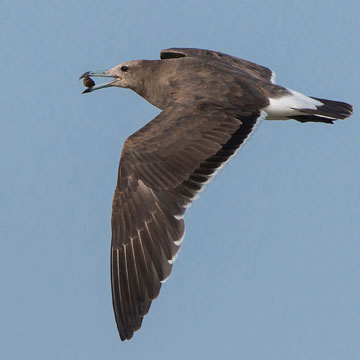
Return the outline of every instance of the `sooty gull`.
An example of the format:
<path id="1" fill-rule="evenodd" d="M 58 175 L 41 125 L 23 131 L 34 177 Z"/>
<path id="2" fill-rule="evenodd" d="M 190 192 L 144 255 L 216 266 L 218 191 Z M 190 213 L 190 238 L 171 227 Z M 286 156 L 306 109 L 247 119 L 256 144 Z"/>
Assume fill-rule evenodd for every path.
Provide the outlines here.
<path id="1" fill-rule="evenodd" d="M 149 310 L 152 300 L 158 296 L 161 285 L 168 277 L 180 249 L 184 234 L 184 213 L 203 188 L 230 159 L 246 140 L 261 119 L 274 120 L 294 119 L 302 123 L 309 122 L 333 123 L 336 119 L 344 119 L 352 115 L 352 106 L 346 103 L 307 96 L 274 83 L 274 74 L 270 69 L 245 60 L 218 52 L 199 49 L 174 48 L 161 51 L 160 60 L 136 60 L 123 63 L 105 71 L 87 72 L 81 76 L 88 87 L 83 94 L 107 87 L 129 88 L 163 111 L 159 115 L 125 141 L 120 160 L 117 183 L 113 199 L 111 224 L 112 228 L 111 261 L 112 298 L 117 325 L 121 340 L 131 339 L 134 332 L 140 328 L 143 318 Z M 114 79 L 108 83 L 96 85 L 90 77 L 109 77 Z"/>

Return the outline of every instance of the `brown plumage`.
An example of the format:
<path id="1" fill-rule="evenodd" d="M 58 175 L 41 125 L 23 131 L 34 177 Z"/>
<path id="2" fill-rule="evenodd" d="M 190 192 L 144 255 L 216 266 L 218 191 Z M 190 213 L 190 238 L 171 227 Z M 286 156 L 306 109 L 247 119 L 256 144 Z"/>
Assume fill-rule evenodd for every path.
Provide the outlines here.
<path id="1" fill-rule="evenodd" d="M 163 111 L 156 118 L 128 138 L 125 142 L 120 161 L 117 184 L 113 200 L 112 217 L 111 275 L 113 303 L 116 320 L 121 340 L 130 339 L 141 326 L 142 320 L 149 310 L 152 300 L 157 297 L 162 283 L 170 274 L 173 263 L 179 251 L 184 233 L 183 217 L 186 209 L 208 182 L 246 140 L 260 119 L 295 119 L 301 122 L 318 122 L 331 123 L 337 119 L 344 119 L 352 114 L 352 106 L 345 103 L 308 97 L 289 89 L 274 84 L 272 71 L 265 67 L 231 56 L 213 51 L 197 49 L 169 49 L 161 51 L 161 60 L 136 60 L 121 64 L 104 72 L 87 72 L 82 77 L 87 88 L 84 93 L 111 86 L 130 88 Z M 109 77 L 115 79 L 109 83 L 98 85 L 90 82 L 90 76 Z"/>

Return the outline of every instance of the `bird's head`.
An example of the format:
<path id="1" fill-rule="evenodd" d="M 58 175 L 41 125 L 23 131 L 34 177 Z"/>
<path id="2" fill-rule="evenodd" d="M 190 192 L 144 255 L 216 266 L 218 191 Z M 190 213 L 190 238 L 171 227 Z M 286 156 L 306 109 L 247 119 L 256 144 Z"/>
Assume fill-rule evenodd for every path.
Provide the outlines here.
<path id="1" fill-rule="evenodd" d="M 84 84 L 87 88 L 83 92 L 82 94 L 92 92 L 96 90 L 108 87 L 114 87 L 129 88 L 133 89 L 137 87 L 142 81 L 142 77 L 144 66 L 144 60 L 132 60 L 134 61 L 125 62 L 107 70 L 93 71 L 89 71 L 80 76 L 80 79 L 84 79 Z M 113 80 L 107 83 L 97 85 L 92 81 L 91 77 L 106 77 L 113 78 Z"/>

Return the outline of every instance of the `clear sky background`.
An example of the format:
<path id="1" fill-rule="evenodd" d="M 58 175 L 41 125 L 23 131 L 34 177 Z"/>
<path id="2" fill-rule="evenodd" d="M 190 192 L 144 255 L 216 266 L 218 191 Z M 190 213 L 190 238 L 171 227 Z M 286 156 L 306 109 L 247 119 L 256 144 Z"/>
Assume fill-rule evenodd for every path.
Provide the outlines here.
<path id="1" fill-rule="evenodd" d="M 0 359 L 13 359 L 198 359 L 351 360 L 360 358 L 360 262 L 360 121 L 359 116 L 360 2 L 356 0 L 290 0 L 124 1 L 2 1 L 0 14 L 1 72 L 0 102 Z M 120 154 L 124 140 L 156 115 L 159 111 L 129 90 L 111 88 L 85 95 L 79 77 L 84 71 L 108 68 L 125 61 L 138 58 L 157 59 L 161 49 L 170 47 L 196 47 L 217 50 L 247 59 L 272 68 L 277 74 L 277 82 L 309 95 L 348 102 L 354 105 L 355 113 L 350 119 L 330 125 L 279 121 L 263 122 L 244 148 L 207 189 L 186 214 L 186 238 L 172 273 L 139 330 L 130 342 L 120 342 L 114 320 L 111 299 L 109 267 L 111 205 Z"/>

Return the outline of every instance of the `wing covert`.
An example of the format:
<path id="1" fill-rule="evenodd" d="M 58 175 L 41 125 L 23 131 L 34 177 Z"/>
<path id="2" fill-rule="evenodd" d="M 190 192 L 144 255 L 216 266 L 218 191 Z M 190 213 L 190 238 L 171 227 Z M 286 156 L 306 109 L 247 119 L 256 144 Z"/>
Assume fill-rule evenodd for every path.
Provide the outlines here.
<path id="1" fill-rule="evenodd" d="M 186 56 L 191 57 L 201 56 L 202 57 L 206 57 L 208 61 L 219 61 L 225 63 L 238 69 L 249 73 L 259 79 L 264 80 L 269 82 L 273 82 L 275 75 L 273 71 L 268 68 L 246 60 L 219 52 L 210 50 L 191 48 L 172 48 L 168 49 L 161 50 L 160 57 L 162 59 L 166 59 L 184 57 Z"/>

